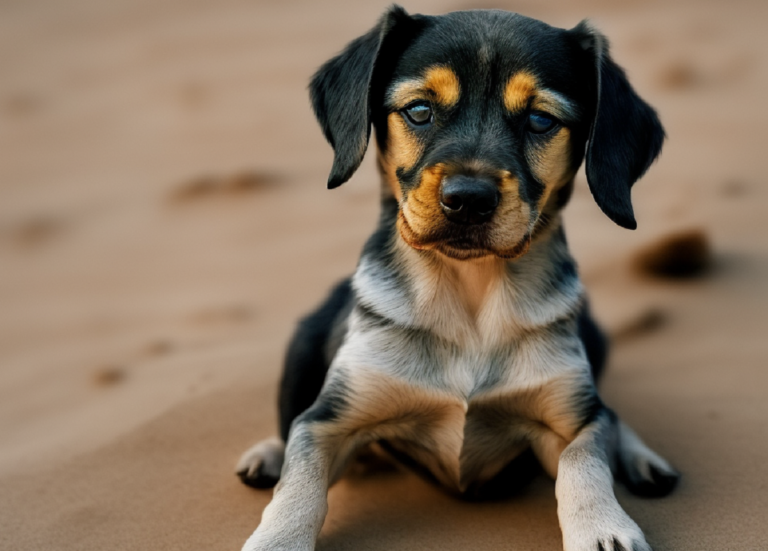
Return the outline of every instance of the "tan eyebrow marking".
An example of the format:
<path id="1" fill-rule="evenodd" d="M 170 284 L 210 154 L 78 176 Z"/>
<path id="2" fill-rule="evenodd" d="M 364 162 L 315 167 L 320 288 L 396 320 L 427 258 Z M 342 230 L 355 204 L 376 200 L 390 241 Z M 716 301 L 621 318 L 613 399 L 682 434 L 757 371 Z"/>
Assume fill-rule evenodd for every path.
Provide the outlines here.
<path id="1" fill-rule="evenodd" d="M 547 112 L 567 122 L 578 118 L 579 113 L 579 109 L 571 100 L 556 92 L 545 89 L 539 89 L 531 104 L 531 108 Z"/>
<path id="2" fill-rule="evenodd" d="M 446 67 L 433 67 L 427 71 L 425 78 L 425 86 L 434 93 L 438 102 L 448 107 L 454 106 L 458 101 L 460 94 L 460 86 L 458 77 L 452 70 Z"/>
<path id="3" fill-rule="evenodd" d="M 423 77 L 403 81 L 395 85 L 394 89 L 388 95 L 389 102 L 396 108 L 402 108 L 412 101 L 423 99 L 430 99 L 446 107 L 452 107 L 457 104 L 461 93 L 461 89 L 458 77 L 450 68 L 443 66 L 435 66 L 426 70 Z"/>
<path id="4" fill-rule="evenodd" d="M 579 111 L 573 102 L 559 93 L 545 88 L 541 88 L 535 76 L 526 71 L 521 71 L 512 76 L 508 81 L 504 93 L 504 105 L 512 113 L 521 113 L 530 104 L 533 109 L 545 111 L 563 120 L 568 121 L 578 117 Z"/>
<path id="5" fill-rule="evenodd" d="M 530 98 L 536 93 L 538 85 L 536 77 L 530 73 L 525 71 L 521 71 L 512 76 L 508 81 L 505 87 L 504 94 L 504 102 L 506 109 L 513 113 L 518 113 L 524 110 L 527 106 Z"/>

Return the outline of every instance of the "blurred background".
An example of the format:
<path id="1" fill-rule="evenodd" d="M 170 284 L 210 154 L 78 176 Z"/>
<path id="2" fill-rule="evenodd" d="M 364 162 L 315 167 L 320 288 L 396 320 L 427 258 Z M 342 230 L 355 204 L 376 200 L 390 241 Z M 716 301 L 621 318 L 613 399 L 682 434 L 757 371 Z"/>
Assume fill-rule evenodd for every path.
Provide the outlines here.
<path id="1" fill-rule="evenodd" d="M 331 284 L 353 271 L 362 244 L 376 222 L 379 186 L 371 154 L 350 183 L 333 192 L 324 189 L 332 154 L 311 114 L 305 85 L 315 68 L 373 25 L 388 2 L 236 0 L 204 1 L 0 0 L 0 549 L 237 549 L 253 530 L 271 494 L 246 488 L 234 477 L 234 462 L 247 446 L 276 432 L 276 386 L 284 347 L 296 320 L 319 301 Z M 402 3 L 409 12 L 435 14 L 471 8 L 505 8 L 567 28 L 587 17 L 611 39 L 614 59 L 625 68 L 638 93 L 657 109 L 670 137 L 659 161 L 633 190 L 639 229 L 632 233 L 612 224 L 593 203 L 582 172 L 566 216 L 567 234 L 599 319 L 614 338 L 613 359 L 603 386 L 604 399 L 685 474 L 678 492 L 663 500 L 642 500 L 617 489 L 620 500 L 658 549 L 768 549 L 765 515 L 768 510 L 768 352 L 767 127 L 768 119 L 768 3 L 761 1 L 500 1 L 421 0 Z M 331 511 L 317 549 L 560 549 L 552 481 L 540 479 L 521 497 L 503 503 L 470 505 L 455 501 L 409 474 L 399 471 L 369 476 L 350 475 L 330 492 Z"/>

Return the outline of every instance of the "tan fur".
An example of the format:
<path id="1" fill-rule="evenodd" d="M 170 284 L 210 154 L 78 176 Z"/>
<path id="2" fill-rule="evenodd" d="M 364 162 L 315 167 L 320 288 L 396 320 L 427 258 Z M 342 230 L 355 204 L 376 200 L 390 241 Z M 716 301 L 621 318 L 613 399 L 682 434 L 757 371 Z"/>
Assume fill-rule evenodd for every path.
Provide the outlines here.
<path id="1" fill-rule="evenodd" d="M 442 230 L 448 223 L 442 211 L 440 203 L 440 190 L 446 169 L 440 164 L 423 170 L 421 181 L 418 187 L 411 191 L 401 206 L 398 222 L 398 229 L 405 242 L 416 249 L 436 249 L 452 257 L 457 253 L 437 241 Z M 479 251 L 480 255 L 493 254 L 501 258 L 511 259 L 519 257 L 527 251 L 530 243 L 530 234 L 535 222 L 529 205 L 520 199 L 518 179 L 505 170 L 499 177 L 500 183 L 501 200 L 488 231 L 487 250 Z"/>
<path id="2" fill-rule="evenodd" d="M 505 87 L 504 94 L 504 105 L 510 112 L 515 113 L 521 112 L 527 107 L 529 100 L 536 92 L 538 85 L 536 77 L 530 73 L 525 71 L 520 71 L 512 76 L 508 81 Z"/>
<path id="3" fill-rule="evenodd" d="M 439 254 L 439 259 L 442 263 L 446 272 L 454 282 L 457 293 L 456 297 L 465 307 L 467 312 L 471 319 L 476 319 L 489 293 L 495 288 L 503 274 L 503 263 L 497 258 L 490 256 L 467 260 L 458 260 Z"/>
<path id="4" fill-rule="evenodd" d="M 422 172 L 420 185 L 410 192 L 405 200 L 401 205 L 401 214 L 398 220 L 398 228 L 404 240 L 410 245 L 418 249 L 431 248 L 438 230 L 446 221 L 440 205 L 440 189 L 445 173 L 445 167 L 439 164 L 428 168 Z"/>
<path id="5" fill-rule="evenodd" d="M 491 242 L 494 246 L 494 251 L 498 256 L 509 259 L 518 257 L 527 251 L 530 239 L 530 233 L 534 222 L 530 206 L 521 199 L 519 193 L 519 179 L 507 171 L 502 171 L 500 183 L 501 200 L 494 215 L 493 223 L 490 229 Z"/>
<path id="6" fill-rule="evenodd" d="M 419 100 L 433 101 L 449 108 L 457 105 L 460 95 L 461 89 L 458 77 L 449 67 L 437 66 L 425 70 L 424 77 L 402 81 L 396 85 L 389 95 L 389 100 L 396 109 L 402 109 L 410 103 Z"/>
<path id="7" fill-rule="evenodd" d="M 458 102 L 460 94 L 460 86 L 458 77 L 449 67 L 433 67 L 428 70 L 425 77 L 425 87 L 432 92 L 437 102 L 446 107 L 454 107 Z"/>
<path id="8" fill-rule="evenodd" d="M 358 440 L 357 445 L 378 440 L 405 440 L 420 443 L 413 457 L 429 466 L 440 480 L 454 488 L 459 477 L 459 459 L 463 439 L 461 430 L 456 428 L 463 426 L 467 406 L 466 402 L 457 397 L 437 390 L 414 386 L 400 379 L 388 376 L 372 366 L 361 366 L 346 381 L 351 393 L 359 398 L 356 406 L 335 423 L 326 427 L 320 426 L 314 429 L 316 437 L 324 437 L 319 431 L 338 431 L 351 435 Z M 438 447 L 436 451 L 427 441 Z"/>
<path id="9" fill-rule="evenodd" d="M 511 113 L 521 113 L 530 105 L 531 109 L 547 112 L 559 118 L 565 118 L 569 113 L 570 101 L 558 94 L 545 88 L 541 88 L 536 77 L 527 71 L 521 71 L 513 75 L 506 84 L 503 95 L 504 105 Z"/>
<path id="10" fill-rule="evenodd" d="M 388 94 L 388 100 L 394 109 L 402 109 L 410 103 L 417 100 L 427 100 L 424 88 L 424 82 L 422 78 L 401 81 L 394 85 L 390 90 Z"/>
<path id="11" fill-rule="evenodd" d="M 570 132 L 567 128 L 563 127 L 551 138 L 543 150 L 534 152 L 529 157 L 531 169 L 537 180 L 543 183 L 545 187 L 544 191 L 537 205 L 539 212 L 544 212 L 546 204 L 553 193 L 561 188 L 573 178 L 574 172 L 570 166 L 571 147 Z"/>
<path id="12" fill-rule="evenodd" d="M 377 148 L 377 162 L 378 168 L 382 181 L 382 193 L 388 196 L 393 196 L 399 204 L 402 199 L 402 192 L 395 172 L 396 168 L 389 156 L 384 154 L 380 148 Z"/>
<path id="13" fill-rule="evenodd" d="M 387 121 L 388 127 L 388 134 L 387 155 L 380 155 L 385 178 L 399 203 L 402 199 L 402 192 L 396 174 L 398 168 L 408 169 L 415 165 L 421 154 L 423 148 L 399 113 L 389 114 Z"/>
<path id="14" fill-rule="evenodd" d="M 394 166 L 398 168 L 408 169 L 415 165 L 422 153 L 423 148 L 399 113 L 393 113 L 388 116 L 389 143 L 390 159 L 390 163 Z"/>
<path id="15" fill-rule="evenodd" d="M 572 114 L 571 102 L 564 97 L 550 90 L 543 88 L 538 88 L 535 92 L 535 96 L 531 102 L 531 109 L 549 113 L 559 118 L 566 118 Z"/>

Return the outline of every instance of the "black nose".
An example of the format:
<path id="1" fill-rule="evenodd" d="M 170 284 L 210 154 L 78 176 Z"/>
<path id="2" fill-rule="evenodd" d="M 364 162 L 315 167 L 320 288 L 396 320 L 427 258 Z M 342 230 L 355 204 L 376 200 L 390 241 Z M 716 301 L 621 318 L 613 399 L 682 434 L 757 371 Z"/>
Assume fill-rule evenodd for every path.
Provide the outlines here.
<path id="1" fill-rule="evenodd" d="M 441 204 L 444 214 L 450 221 L 460 224 L 480 224 L 489 220 L 499 203 L 500 195 L 494 182 L 484 179 L 466 176 L 451 176 L 444 181 L 441 192 Z"/>

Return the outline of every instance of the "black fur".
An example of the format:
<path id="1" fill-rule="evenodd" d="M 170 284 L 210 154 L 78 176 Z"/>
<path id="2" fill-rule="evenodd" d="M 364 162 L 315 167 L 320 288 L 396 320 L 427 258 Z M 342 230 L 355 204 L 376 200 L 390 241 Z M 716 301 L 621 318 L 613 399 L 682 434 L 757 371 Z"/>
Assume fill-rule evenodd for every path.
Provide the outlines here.
<path id="1" fill-rule="evenodd" d="M 470 501 L 494 501 L 508 498 L 519 493 L 527 487 L 543 470 L 532 449 L 528 448 L 516 457 L 489 481 L 477 487 L 470 487 L 461 497 Z"/>
<path id="2" fill-rule="evenodd" d="M 323 390 L 322 396 L 314 401 L 310 408 L 300 415 L 300 421 L 309 423 L 316 422 L 327 422 L 336 420 L 349 403 L 350 397 L 346 386 L 343 381 L 339 379 L 335 379 L 326 384 Z"/>
<path id="3" fill-rule="evenodd" d="M 639 97 L 629 83 L 624 72 L 610 57 L 607 39 L 583 21 L 571 31 L 588 54 L 592 56 L 595 65 L 596 95 L 595 113 L 586 154 L 586 172 L 589 185 L 595 200 L 605 214 L 620 226 L 630 229 L 637 227 L 632 206 L 630 192 L 632 186 L 646 171 L 659 154 L 666 134 L 655 111 Z"/>
<path id="4" fill-rule="evenodd" d="M 275 477 L 267 474 L 263 471 L 263 464 L 254 472 L 249 475 L 247 470 L 240 471 L 236 473 L 240 479 L 242 483 L 250 487 L 261 490 L 273 488 L 279 480 L 279 477 Z"/>
<path id="5" fill-rule="evenodd" d="M 323 304 L 315 311 L 300 321 L 289 345 L 285 360 L 279 394 L 279 421 L 281 438 L 286 442 L 291 425 L 295 418 L 309 408 L 315 401 L 323 385 L 330 363 L 326 353 L 327 344 L 337 318 L 350 304 L 353 299 L 350 279 L 345 279 L 333 289 Z"/>
<path id="6" fill-rule="evenodd" d="M 608 352 L 608 341 L 604 334 L 592 317 L 589 308 L 588 304 L 585 303 L 580 312 L 578 318 L 578 334 L 583 343 L 591 368 L 594 381 L 599 382 L 601 376 L 605 366 Z"/>
<path id="7" fill-rule="evenodd" d="M 647 480 L 638 472 L 631 470 L 631 466 L 625 465 L 622 461 L 618 461 L 618 466 L 616 476 L 627 488 L 631 493 L 643 497 L 663 497 L 671 493 L 675 489 L 680 478 L 680 474 L 676 472 L 672 473 L 662 473 L 651 464 L 649 468 L 652 480 Z"/>
<path id="8" fill-rule="evenodd" d="M 532 451 L 529 447 L 515 458 L 490 480 L 480 485 L 471 486 L 457 497 L 470 502 L 503 500 L 519 493 L 542 471 L 542 467 Z M 440 486 L 440 484 L 431 471 L 408 455 L 398 450 L 386 441 L 379 441 L 380 446 L 399 462 L 426 480 Z"/>
<path id="9" fill-rule="evenodd" d="M 288 347 L 279 394 L 280 437 L 286 442 L 293 421 L 313 405 L 323 385 L 332 357 L 328 349 L 329 342 L 335 327 L 342 324 L 356 301 L 351 283 L 351 278 L 347 278 L 338 284 L 319 307 L 300 321 Z M 393 254 L 390 246 L 394 233 L 394 222 L 397 212 L 397 203 L 392 198 L 383 202 L 379 226 L 366 243 L 362 254 L 376 259 L 385 265 L 393 264 Z M 381 274 L 382 285 L 402 286 L 400 273 L 393 269 L 389 281 L 385 273 Z M 332 413 L 321 409 L 316 413 L 321 417 L 328 417 Z M 358 308 L 365 310 L 365 304 L 359 304 Z M 371 312 L 371 319 L 377 319 L 375 313 Z"/>
<path id="10" fill-rule="evenodd" d="M 573 400 L 573 410 L 578 412 L 577 419 L 580 421 L 578 427 L 579 431 L 588 425 L 594 422 L 600 414 L 606 407 L 599 396 L 595 387 L 591 385 L 582 389 L 580 393 L 576 393 Z"/>
<path id="11" fill-rule="evenodd" d="M 328 188 L 335 188 L 347 181 L 358 168 L 364 156 L 370 135 L 371 119 L 371 108 L 374 98 L 379 101 L 380 86 L 373 85 L 383 78 L 374 76 L 374 70 L 385 72 L 390 65 L 389 59 L 395 59 L 408 37 L 418 32 L 418 25 L 400 6 L 392 6 L 382 17 L 376 26 L 367 33 L 350 43 L 342 53 L 325 63 L 314 75 L 309 86 L 313 109 L 326 138 L 334 150 L 334 160 L 328 181 Z"/>

